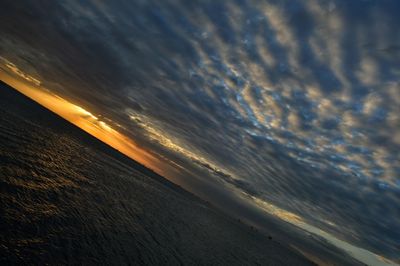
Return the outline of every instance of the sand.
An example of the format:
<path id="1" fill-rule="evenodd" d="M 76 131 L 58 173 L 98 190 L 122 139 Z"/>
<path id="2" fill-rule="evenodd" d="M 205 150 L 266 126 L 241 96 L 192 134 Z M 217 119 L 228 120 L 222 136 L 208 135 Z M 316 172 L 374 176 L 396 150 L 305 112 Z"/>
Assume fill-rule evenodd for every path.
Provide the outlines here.
<path id="1" fill-rule="evenodd" d="M 131 160 L 1 83 L 0 96 L 0 215 L 0 264 L 70 264 L 155 265 L 313 265 L 310 261 L 295 251 L 256 231 L 221 212 L 216 208 Z"/>

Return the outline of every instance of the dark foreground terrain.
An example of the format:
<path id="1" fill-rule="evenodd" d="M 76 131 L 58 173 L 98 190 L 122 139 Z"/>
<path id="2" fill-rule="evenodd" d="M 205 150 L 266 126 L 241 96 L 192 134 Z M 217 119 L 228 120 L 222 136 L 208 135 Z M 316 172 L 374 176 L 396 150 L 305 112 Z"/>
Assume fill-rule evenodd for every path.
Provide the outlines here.
<path id="1" fill-rule="evenodd" d="M 257 265 L 307 265 L 312 264 L 301 256 L 219 212 L 211 206 L 118 153 L 0 82 L 0 264 L 113 264 L 190 265 L 194 264 Z"/>

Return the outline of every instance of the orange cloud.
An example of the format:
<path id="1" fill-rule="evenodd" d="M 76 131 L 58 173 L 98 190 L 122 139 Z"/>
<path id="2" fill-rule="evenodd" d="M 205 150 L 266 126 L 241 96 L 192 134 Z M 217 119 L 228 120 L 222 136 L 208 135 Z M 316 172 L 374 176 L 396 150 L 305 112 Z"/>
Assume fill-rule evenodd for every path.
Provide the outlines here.
<path id="1" fill-rule="evenodd" d="M 160 174 L 164 174 L 165 170 L 168 166 L 163 166 L 163 162 L 151 153 L 138 146 L 133 140 L 113 129 L 112 126 L 101 120 L 95 115 L 81 107 L 70 102 L 63 98 L 53 94 L 47 90 L 41 87 L 41 82 L 37 79 L 19 70 L 16 66 L 8 61 L 0 67 L 0 80 L 6 83 L 17 90 L 70 122 L 74 124 L 93 136 L 116 149 L 122 153 Z"/>

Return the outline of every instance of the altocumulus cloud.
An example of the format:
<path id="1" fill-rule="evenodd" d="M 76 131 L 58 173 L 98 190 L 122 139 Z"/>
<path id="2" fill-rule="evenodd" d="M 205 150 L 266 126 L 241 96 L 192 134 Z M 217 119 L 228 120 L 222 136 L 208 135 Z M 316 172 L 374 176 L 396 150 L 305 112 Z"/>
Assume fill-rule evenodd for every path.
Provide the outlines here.
<path id="1" fill-rule="evenodd" d="M 126 134 L 146 146 L 150 146 L 161 154 L 167 152 L 185 158 L 215 173 L 214 177 L 264 202 L 270 203 L 296 214 L 307 222 L 357 245 L 394 259 L 399 259 L 400 223 L 400 117 L 398 113 L 400 104 L 400 33 L 400 3 L 395 0 L 377 0 L 231 1 L 106 1 L 85 1 L 49 2 L 25 1 L 23 7 L 5 0 L 0 11 L 0 55 L 10 61 L 51 90 L 97 114 L 108 118 Z"/>

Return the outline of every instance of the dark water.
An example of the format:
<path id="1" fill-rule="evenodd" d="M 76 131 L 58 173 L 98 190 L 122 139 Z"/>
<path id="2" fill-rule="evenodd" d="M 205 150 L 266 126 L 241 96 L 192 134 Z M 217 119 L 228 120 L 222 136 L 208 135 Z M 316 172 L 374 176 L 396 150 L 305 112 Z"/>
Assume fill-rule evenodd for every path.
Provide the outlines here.
<path id="1" fill-rule="evenodd" d="M 294 213 L 305 221 L 345 241 L 395 260 L 400 258 L 400 118 L 399 114 L 400 98 L 400 2 L 396 0 L 247 0 L 219 1 L 214 0 L 116 1 L 25 1 L 21 4 L 10 0 L 3 0 L 0 12 L 0 56 L 13 63 L 22 71 L 37 78 L 47 89 L 78 104 L 117 128 L 117 124 L 122 125 L 121 131 L 139 143 L 185 165 L 195 164 L 211 171 L 203 177 L 209 182 L 222 183 L 231 189 Z"/>
<path id="2" fill-rule="evenodd" d="M 132 163 L 126 163 L 106 147 L 71 125 L 19 95 L 1 83 L 0 100 L 0 261 L 2 265 L 18 264 L 41 265 L 49 264 L 140 265 L 191 265 L 195 264 L 256 265 L 310 265 L 307 260 L 246 226 L 221 214 L 206 203 L 166 181 L 162 181 L 152 172 Z"/>

